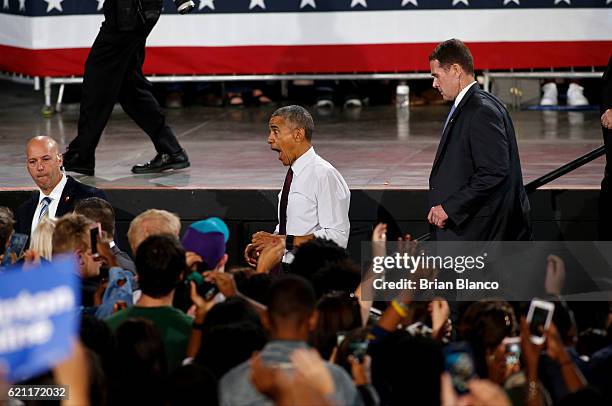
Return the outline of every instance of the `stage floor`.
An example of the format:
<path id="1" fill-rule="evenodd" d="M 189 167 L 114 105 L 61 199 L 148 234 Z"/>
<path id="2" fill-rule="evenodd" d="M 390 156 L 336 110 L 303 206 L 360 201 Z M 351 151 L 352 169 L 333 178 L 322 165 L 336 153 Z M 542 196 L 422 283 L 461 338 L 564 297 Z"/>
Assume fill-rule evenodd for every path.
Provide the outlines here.
<path id="1" fill-rule="evenodd" d="M 97 149 L 96 177 L 77 176 L 81 181 L 106 189 L 274 189 L 281 188 L 285 173 L 276 153 L 267 146 L 267 121 L 274 108 L 209 108 L 193 106 L 178 110 L 167 110 L 167 119 L 190 157 L 192 167 L 186 170 L 153 175 L 132 175 L 129 170 L 133 164 L 149 160 L 156 154 L 148 138 L 118 106 L 115 110 Z M 412 108 L 408 114 L 398 114 L 394 106 L 375 106 L 349 111 L 338 108 L 326 115 L 312 109 L 316 127 L 313 142 L 317 153 L 332 163 L 343 175 L 351 189 L 423 190 L 428 188 L 428 177 L 439 140 L 442 125 L 449 110 L 449 106 L 429 106 Z M 27 86 L 0 81 L 0 190 L 20 190 L 33 189 L 33 183 L 26 170 L 24 148 L 27 138 L 46 133 L 59 141 L 63 149 L 75 135 L 78 116 L 78 105 L 67 105 L 63 113 L 44 119 L 41 114 L 42 94 Z M 602 137 L 598 111 L 576 112 L 511 110 L 517 134 L 525 183 L 536 178 L 601 145 Z M 553 182 L 545 188 L 560 189 L 598 189 L 603 172 L 604 158 L 599 159 Z"/>

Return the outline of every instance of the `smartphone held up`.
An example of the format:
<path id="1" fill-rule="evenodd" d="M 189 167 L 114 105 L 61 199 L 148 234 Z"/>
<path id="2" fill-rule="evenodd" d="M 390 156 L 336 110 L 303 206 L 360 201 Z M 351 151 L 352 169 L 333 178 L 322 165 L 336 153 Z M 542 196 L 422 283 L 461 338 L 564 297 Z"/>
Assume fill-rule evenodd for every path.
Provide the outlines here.
<path id="1" fill-rule="evenodd" d="M 529 325 L 531 340 L 534 344 L 540 345 L 543 344 L 545 339 L 544 334 L 549 327 L 551 322 L 554 310 L 554 303 L 537 299 L 531 301 L 526 321 Z"/>

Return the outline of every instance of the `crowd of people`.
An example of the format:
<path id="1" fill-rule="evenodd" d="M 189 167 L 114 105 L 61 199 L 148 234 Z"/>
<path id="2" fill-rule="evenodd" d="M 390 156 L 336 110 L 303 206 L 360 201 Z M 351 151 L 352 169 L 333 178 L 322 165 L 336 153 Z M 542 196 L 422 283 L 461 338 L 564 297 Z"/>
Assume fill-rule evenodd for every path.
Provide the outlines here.
<path id="1" fill-rule="evenodd" d="M 226 269 L 228 228 L 220 218 L 209 218 L 192 224 L 181 236 L 180 218 L 166 210 L 150 209 L 138 215 L 130 225 L 128 236 L 132 257 L 114 245 L 114 208 L 101 198 L 91 197 L 77 202 L 75 210 L 56 219 L 41 220 L 32 234 L 33 243 L 16 265 L 26 269 L 42 262 L 52 261 L 55 255 L 69 253 L 78 258 L 82 294 L 80 335 L 72 356 L 47 373 L 24 382 L 28 384 L 69 383 L 74 396 L 85 404 L 100 405 L 132 404 L 281 405 L 496 405 L 609 404 L 612 400 L 612 347 L 609 303 L 596 302 L 575 304 L 563 302 L 563 277 L 548 275 L 547 289 L 556 309 L 543 344 L 533 344 L 525 319 L 526 304 L 492 300 L 452 304 L 441 299 L 417 303 L 403 293 L 389 303 L 373 303 L 362 296 L 360 267 L 350 259 L 345 249 L 328 239 L 314 238 L 296 248 L 293 263 L 274 273 L 285 252 L 270 245 L 259 254 L 257 266 Z M 445 350 L 459 342 L 468 344 L 472 352 L 475 374 L 465 381 L 466 393 L 458 392 L 456 378 L 445 371 Z M 0 239 L 7 246 L 15 221 L 9 208 L 0 208 Z M 503 342 L 509 337 L 520 337 L 521 356 L 512 359 Z M 95 255 L 91 246 L 90 229 L 100 223 L 102 230 Z M 386 228 L 381 224 L 374 229 L 372 241 L 384 241 Z M 558 272 L 560 266 L 547 266 L 542 273 Z"/>

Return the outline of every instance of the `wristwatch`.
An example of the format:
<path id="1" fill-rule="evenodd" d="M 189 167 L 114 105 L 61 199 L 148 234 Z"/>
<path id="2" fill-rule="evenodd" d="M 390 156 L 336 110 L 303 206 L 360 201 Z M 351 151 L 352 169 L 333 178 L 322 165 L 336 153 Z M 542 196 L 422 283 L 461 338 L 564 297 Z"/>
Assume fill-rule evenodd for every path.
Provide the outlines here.
<path id="1" fill-rule="evenodd" d="M 286 248 L 288 251 L 292 251 L 294 248 L 294 240 L 295 236 L 293 235 L 287 235 L 285 240 Z"/>

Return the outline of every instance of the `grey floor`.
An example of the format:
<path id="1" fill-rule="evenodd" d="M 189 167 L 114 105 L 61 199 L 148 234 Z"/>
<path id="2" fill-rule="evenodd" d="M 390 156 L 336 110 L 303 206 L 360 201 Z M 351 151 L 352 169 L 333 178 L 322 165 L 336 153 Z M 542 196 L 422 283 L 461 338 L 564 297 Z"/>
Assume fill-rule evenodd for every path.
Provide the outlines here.
<path id="1" fill-rule="evenodd" d="M 167 110 L 167 118 L 190 157 L 193 166 L 187 170 L 154 175 L 131 175 L 130 170 L 132 164 L 152 159 L 154 150 L 146 135 L 117 106 L 104 133 L 96 154 L 96 177 L 77 176 L 84 182 L 106 188 L 267 189 L 278 189 L 282 183 L 285 173 L 275 153 L 267 146 L 267 121 L 274 107 L 256 108 L 211 108 L 193 106 L 178 110 Z M 317 152 L 330 162 L 342 173 L 352 189 L 426 189 L 428 184 L 428 177 L 439 140 L 441 127 L 449 108 L 444 106 L 428 106 L 412 108 L 408 114 L 398 113 L 394 106 L 376 106 L 348 112 L 337 108 L 329 114 L 321 114 L 311 108 L 317 128 L 313 140 Z M 33 189 L 33 184 L 25 168 L 24 146 L 28 138 L 44 133 L 56 138 L 63 148 L 75 136 L 79 105 L 66 105 L 63 113 L 45 119 L 41 114 L 42 94 L 27 86 L 0 81 L 0 190 Z M 518 136 L 525 183 L 601 145 L 602 140 L 598 111 L 578 112 L 528 111 L 510 110 Z M 548 188 L 579 189 L 598 189 L 605 161 L 601 158 L 550 184 Z"/>

